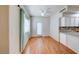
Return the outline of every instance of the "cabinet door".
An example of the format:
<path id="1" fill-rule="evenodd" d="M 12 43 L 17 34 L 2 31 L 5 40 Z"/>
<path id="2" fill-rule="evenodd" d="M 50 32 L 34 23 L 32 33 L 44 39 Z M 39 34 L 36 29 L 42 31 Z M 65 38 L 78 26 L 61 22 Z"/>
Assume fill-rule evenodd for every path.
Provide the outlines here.
<path id="1" fill-rule="evenodd" d="M 66 26 L 71 26 L 71 17 L 65 17 L 65 20 Z"/>
<path id="2" fill-rule="evenodd" d="M 75 26 L 75 18 L 73 16 L 71 19 L 71 26 Z"/>
<path id="3" fill-rule="evenodd" d="M 68 35 L 67 39 L 68 41 L 68 47 L 75 51 L 75 52 L 79 53 L 79 37 L 77 36 L 72 35 Z"/>
<path id="4" fill-rule="evenodd" d="M 67 46 L 66 34 L 64 33 L 60 33 L 60 43 L 61 43 Z"/>
<path id="5" fill-rule="evenodd" d="M 61 20 L 60 24 L 61 22 L 60 26 L 65 26 L 65 17 L 63 17 L 62 16 Z"/>
<path id="6" fill-rule="evenodd" d="M 75 26 L 79 26 L 79 18 L 77 16 L 75 19 Z"/>

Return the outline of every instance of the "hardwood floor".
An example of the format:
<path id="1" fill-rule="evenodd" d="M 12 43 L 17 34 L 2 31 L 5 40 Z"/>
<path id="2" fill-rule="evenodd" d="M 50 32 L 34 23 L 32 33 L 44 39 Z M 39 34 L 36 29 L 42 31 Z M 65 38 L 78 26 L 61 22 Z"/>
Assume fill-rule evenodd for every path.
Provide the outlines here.
<path id="1" fill-rule="evenodd" d="M 75 52 L 74 52 L 68 48 L 54 40 L 54 39 L 48 36 L 42 37 L 44 36 L 39 36 L 41 37 L 34 37 L 30 38 L 30 39 L 25 48 L 23 52 L 23 54 L 75 54 Z"/>

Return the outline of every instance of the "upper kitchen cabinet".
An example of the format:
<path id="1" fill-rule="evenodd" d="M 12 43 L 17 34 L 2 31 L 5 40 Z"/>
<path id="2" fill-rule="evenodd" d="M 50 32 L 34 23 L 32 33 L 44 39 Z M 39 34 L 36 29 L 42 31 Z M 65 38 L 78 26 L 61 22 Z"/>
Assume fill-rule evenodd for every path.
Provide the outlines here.
<path id="1" fill-rule="evenodd" d="M 76 6 L 71 5 L 73 6 L 69 5 L 71 6 L 66 6 L 65 10 L 66 11 L 62 12 L 62 16 L 60 22 L 61 23 L 60 26 L 63 27 L 61 26 L 66 26 L 69 27 L 67 26 L 71 27 L 75 26 L 78 27 L 79 25 L 79 6 L 76 5 Z"/>
<path id="2" fill-rule="evenodd" d="M 78 27 L 79 25 L 79 17 L 62 17 L 60 21 L 61 25 L 60 23 L 61 28 L 62 26 L 71 27 L 75 26 Z"/>
<path id="3" fill-rule="evenodd" d="M 66 9 L 66 11 L 62 12 L 62 17 L 60 19 L 60 24 L 59 22 L 60 27 L 60 29 L 59 27 L 60 31 L 72 31 L 79 32 L 79 6 L 67 6 Z"/>
<path id="4" fill-rule="evenodd" d="M 60 27 L 65 26 L 66 26 L 65 19 L 63 16 L 61 19 L 60 17 Z"/>

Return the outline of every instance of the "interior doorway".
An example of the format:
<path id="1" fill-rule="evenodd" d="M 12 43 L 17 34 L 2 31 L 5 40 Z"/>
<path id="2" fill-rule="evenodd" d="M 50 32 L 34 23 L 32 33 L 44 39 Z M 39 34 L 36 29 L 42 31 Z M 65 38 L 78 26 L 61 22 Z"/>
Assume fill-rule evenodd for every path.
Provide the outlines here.
<path id="1" fill-rule="evenodd" d="M 37 23 L 37 35 L 41 35 L 42 33 L 42 23 Z"/>

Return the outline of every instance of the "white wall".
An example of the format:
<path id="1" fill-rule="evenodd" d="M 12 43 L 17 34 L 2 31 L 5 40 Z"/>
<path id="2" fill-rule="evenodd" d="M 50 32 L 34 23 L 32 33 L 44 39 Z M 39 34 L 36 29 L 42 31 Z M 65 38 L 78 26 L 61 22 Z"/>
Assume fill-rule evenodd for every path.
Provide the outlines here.
<path id="1" fill-rule="evenodd" d="M 60 13 L 58 14 L 57 14 L 53 16 L 50 17 L 51 21 L 50 19 L 50 36 L 56 40 L 57 41 L 59 41 L 59 18 L 63 15 Z"/>
<path id="2" fill-rule="evenodd" d="M 11 5 L 13 6 L 9 6 L 9 53 L 15 54 L 16 52 L 16 54 L 19 53 L 19 41 L 20 43 L 19 38 L 19 34 L 20 36 L 19 29 L 19 20 L 20 22 L 19 15 L 19 8 L 15 5 Z"/>
<path id="3" fill-rule="evenodd" d="M 42 30 L 43 29 L 42 31 L 42 35 L 49 35 L 50 31 L 50 18 L 48 17 L 39 17 L 35 16 L 37 17 L 32 17 L 31 20 L 31 24 L 32 22 L 31 27 L 32 25 L 32 31 L 31 29 L 32 33 L 30 34 L 35 35 L 37 35 L 36 31 L 37 32 L 36 28 L 38 28 L 36 26 L 38 22 L 40 22 L 44 25 L 43 26 Z"/>

